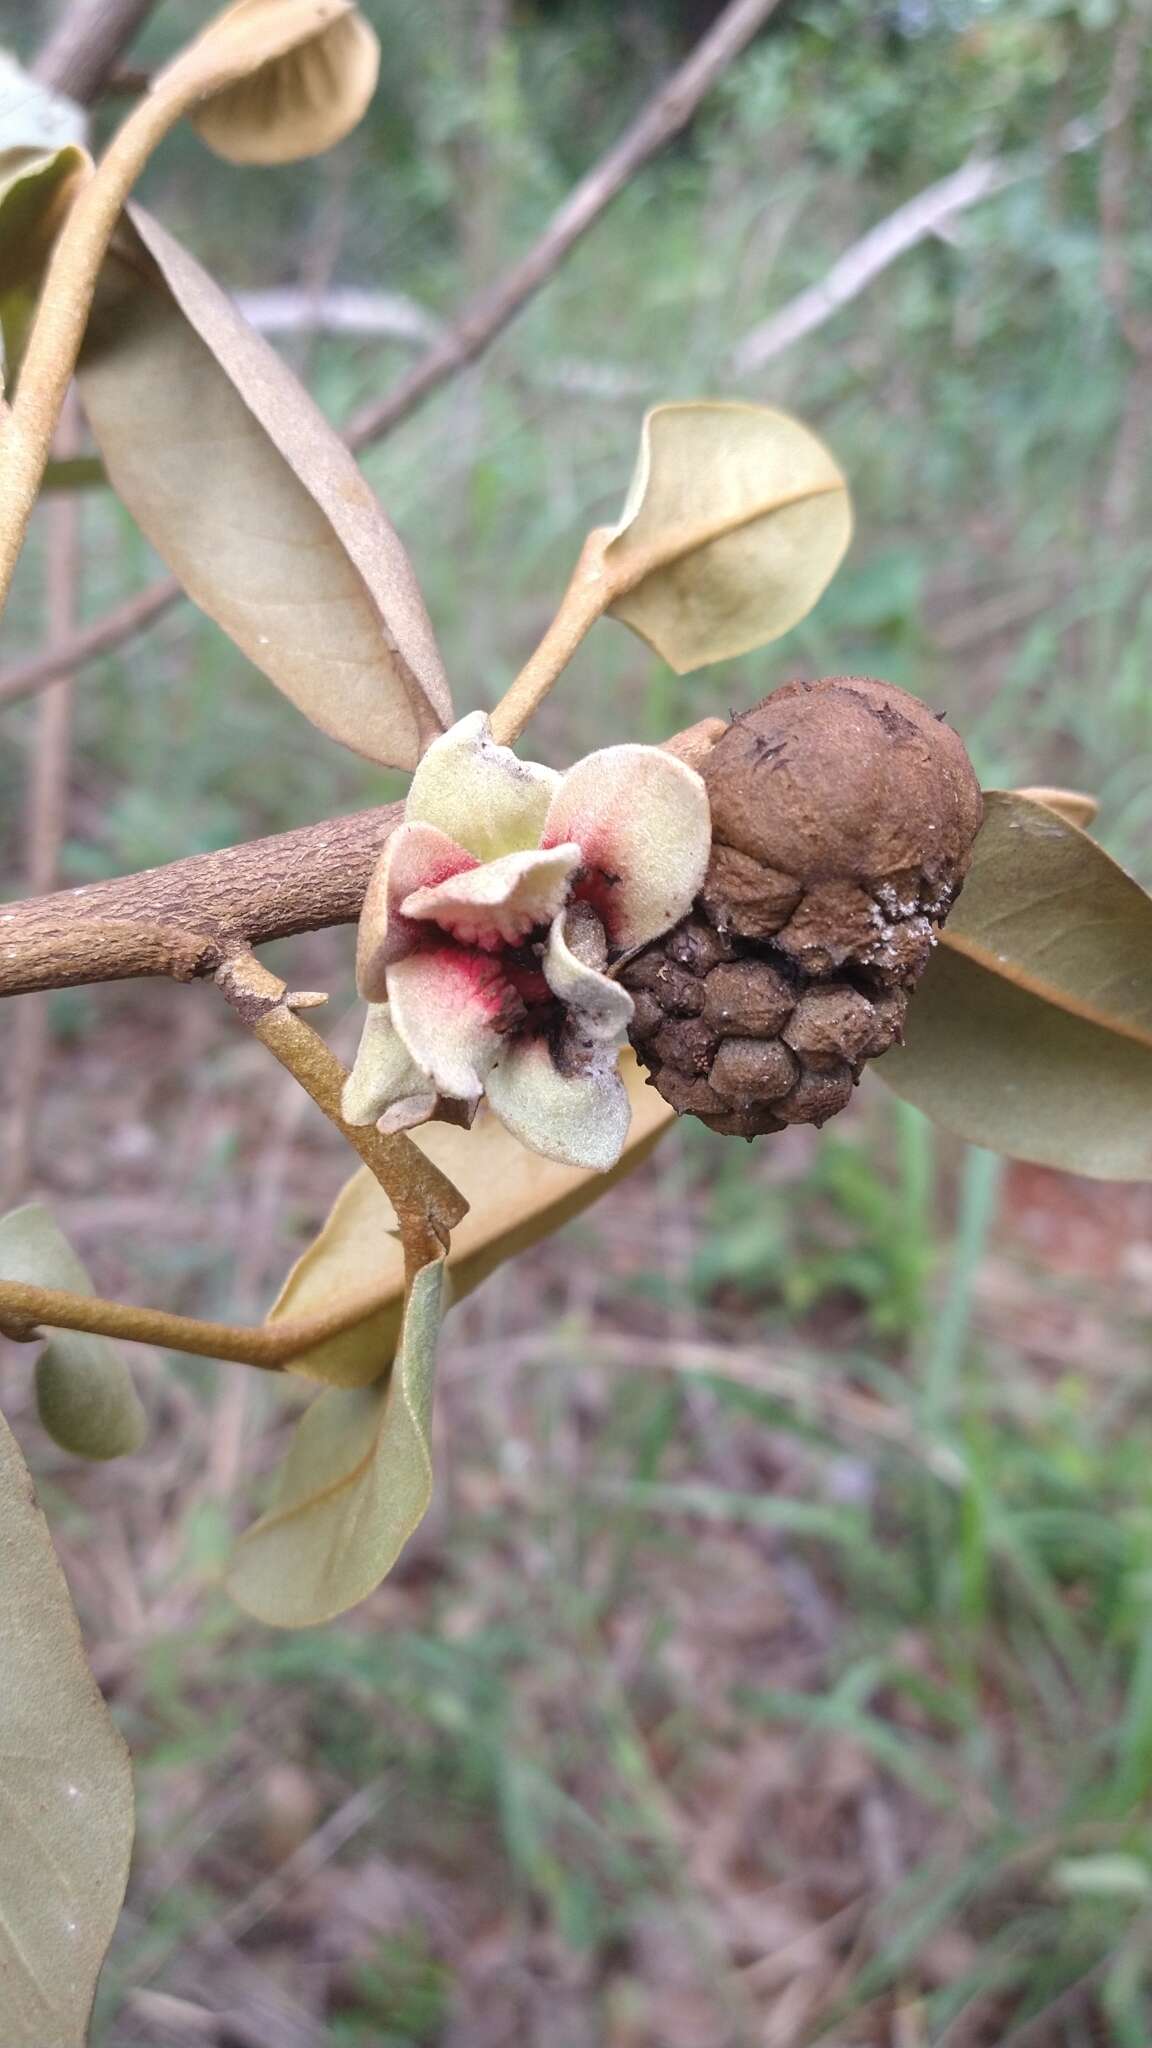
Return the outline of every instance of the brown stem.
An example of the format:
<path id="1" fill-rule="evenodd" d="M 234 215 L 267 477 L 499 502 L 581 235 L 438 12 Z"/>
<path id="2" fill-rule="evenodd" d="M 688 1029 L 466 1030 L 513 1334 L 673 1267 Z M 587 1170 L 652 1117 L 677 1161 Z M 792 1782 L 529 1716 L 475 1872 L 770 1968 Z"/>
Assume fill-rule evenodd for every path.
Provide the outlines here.
<path id="1" fill-rule="evenodd" d="M 494 738 L 507 745 L 519 737 L 531 716 L 574 654 L 593 624 L 600 618 L 616 592 L 606 581 L 602 555 L 609 529 L 596 529 L 588 536 L 563 599 L 545 635 L 491 715 Z"/>
<path id="2" fill-rule="evenodd" d="M 241 948 L 220 967 L 215 978 L 231 1007 L 290 1073 L 360 1155 L 393 1203 L 404 1247 L 407 1276 L 446 1250 L 452 1230 L 467 1212 L 468 1202 L 406 1135 L 382 1136 L 373 1129 L 347 1126 L 339 1111 L 346 1071 L 318 1034 L 296 1013 L 284 983 Z M 0 1328 L 18 1341 L 33 1339 L 43 1327 L 71 1328 L 277 1371 L 314 1344 L 362 1320 L 369 1302 L 360 1296 L 321 1316 L 257 1327 L 211 1322 L 61 1290 L 0 1281 Z"/>
<path id="3" fill-rule="evenodd" d="M 162 974 L 183 982 L 213 974 L 241 943 L 253 944 L 356 921 L 378 852 L 403 816 L 403 806 L 395 803 L 124 877 L 0 907 L 0 995 Z"/>
<path id="4" fill-rule="evenodd" d="M 347 1125 L 341 1114 L 341 1095 L 347 1072 L 319 1035 L 294 1009 L 283 982 L 256 960 L 248 948 L 236 950 L 218 969 L 215 980 L 234 1011 L 300 1084 L 361 1157 L 392 1202 L 407 1252 L 410 1238 L 417 1237 L 424 1247 L 430 1231 L 444 1249 L 451 1230 L 469 1210 L 466 1200 L 405 1134 L 383 1136 L 373 1127 Z"/>
<path id="5" fill-rule="evenodd" d="M 106 1336 L 121 1341 L 132 1341 L 276 1371 L 316 1344 L 363 1319 L 364 1302 L 345 1303 L 321 1317 L 303 1318 L 267 1326 L 248 1326 L 209 1321 L 59 1289 L 42 1288 L 22 1283 L 0 1282 L 0 1328 L 15 1341 L 34 1341 L 45 1328 L 67 1328 Z"/>

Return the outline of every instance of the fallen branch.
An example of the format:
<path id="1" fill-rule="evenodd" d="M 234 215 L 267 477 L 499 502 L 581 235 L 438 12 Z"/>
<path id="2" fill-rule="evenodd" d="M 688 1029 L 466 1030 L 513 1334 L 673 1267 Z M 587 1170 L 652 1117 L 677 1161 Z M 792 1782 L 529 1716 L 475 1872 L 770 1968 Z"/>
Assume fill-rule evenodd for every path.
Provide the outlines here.
<path id="1" fill-rule="evenodd" d="M 1043 174 L 1052 160 L 1051 150 L 1008 158 L 972 159 L 895 210 L 845 251 L 821 280 L 798 294 L 768 320 L 751 331 L 735 348 L 730 359 L 735 374 L 744 376 L 764 367 L 841 310 L 899 258 L 922 241 L 941 232 L 957 216 L 988 197 L 1015 184 Z M 1056 140 L 1056 156 L 1074 153 L 1093 147 L 1107 130 L 1107 118 L 1069 122 Z"/>

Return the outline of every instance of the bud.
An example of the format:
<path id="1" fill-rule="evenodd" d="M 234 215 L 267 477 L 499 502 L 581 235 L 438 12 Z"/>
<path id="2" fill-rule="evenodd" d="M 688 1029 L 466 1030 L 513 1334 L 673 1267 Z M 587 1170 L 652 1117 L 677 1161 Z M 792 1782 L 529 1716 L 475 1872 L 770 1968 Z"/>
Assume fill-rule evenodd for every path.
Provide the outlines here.
<path id="1" fill-rule="evenodd" d="M 632 1042 L 661 1094 L 678 1111 L 695 1114 L 714 1130 L 751 1137 L 799 1122 L 821 1124 L 845 1106 L 865 1064 L 901 1038 L 907 1002 L 967 871 L 983 810 L 979 787 L 961 739 L 923 703 L 893 685 L 862 677 L 787 684 L 728 726 L 697 765 L 708 789 L 714 841 L 705 882 L 688 918 L 628 962 L 618 976 L 635 997 Z"/>

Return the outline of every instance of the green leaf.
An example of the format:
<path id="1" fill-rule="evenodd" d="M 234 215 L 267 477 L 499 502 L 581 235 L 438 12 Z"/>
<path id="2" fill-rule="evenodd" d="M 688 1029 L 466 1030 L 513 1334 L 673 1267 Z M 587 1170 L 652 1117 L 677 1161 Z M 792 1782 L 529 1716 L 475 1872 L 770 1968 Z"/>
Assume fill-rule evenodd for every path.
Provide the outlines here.
<path id="1" fill-rule="evenodd" d="M 376 762 L 414 768 L 424 744 L 451 722 L 452 705 L 435 640 L 405 549 L 347 449 L 292 374 L 189 254 L 143 211 L 132 207 L 105 265 L 78 373 L 83 402 L 113 486 L 191 596 L 320 730 Z"/>
<path id="2" fill-rule="evenodd" d="M 219 92 L 190 115 L 192 126 L 216 153 L 232 163 L 272 165 L 292 162 L 324 152 L 344 138 L 360 120 L 374 92 L 379 68 L 379 43 L 371 27 L 354 9 L 328 22 L 317 34 L 254 73 Z M 267 15 L 277 0 L 244 0 L 232 13 L 239 18 Z"/>
<path id="3" fill-rule="evenodd" d="M 604 546 L 604 571 L 616 593 L 608 611 L 633 629 L 679 673 L 749 651 L 783 635 L 813 608 L 842 558 L 851 536 L 851 509 L 845 481 L 828 450 L 804 425 L 784 413 L 754 405 L 702 401 L 658 407 L 644 421 L 639 459 L 622 517 Z"/>
<path id="4" fill-rule="evenodd" d="M 10 390 L 14 385 L 43 269 L 79 179 L 86 176 L 92 165 L 84 149 L 70 142 L 58 147 L 16 146 L 0 150 L 0 353 L 4 387 Z M 3 73 L 0 69 L 0 94 L 3 89 Z"/>
<path id="5" fill-rule="evenodd" d="M 54 1440 L 71 1453 L 97 1461 L 138 1451 L 146 1437 L 147 1420 L 127 1366 L 110 1339 L 81 1332 L 53 1331 L 36 1365 L 36 1390 L 41 1421 Z M 0 1218 L 0 1279 L 90 1294 L 94 1292 L 87 1272 L 47 1209 L 31 1203 Z"/>
<path id="6" fill-rule="evenodd" d="M 260 1619 L 277 1626 L 303 1626 L 325 1621 L 366 1597 L 381 1582 L 425 1513 L 431 1496 L 432 1472 L 429 1440 L 435 1354 L 443 1303 L 444 1261 L 440 1259 L 419 1270 L 412 1283 L 402 1321 L 399 1350 L 383 1387 L 325 1391 L 300 1420 L 281 1477 L 275 1504 L 241 1539 L 227 1581 L 236 1602 Z"/>
<path id="7" fill-rule="evenodd" d="M 433 1122 L 409 1133 L 421 1150 L 451 1179 L 472 1206 L 453 1234 L 448 1263 L 448 1302 L 456 1302 L 475 1289 L 497 1266 L 565 1224 L 645 1159 L 674 1113 L 646 1083 L 630 1051 L 620 1065 L 634 1110 L 627 1144 L 618 1165 L 607 1175 L 559 1164 L 523 1147 L 494 1116 L 483 1112 L 470 1130 Z M 301 1352 L 288 1370 L 341 1388 L 368 1385 L 386 1368 L 396 1341 L 403 1304 L 403 1262 L 394 1210 L 374 1176 L 364 1167 L 346 1183 L 319 1235 L 296 1263 L 268 1317 L 271 1325 L 324 1314 L 347 1302 L 348 1327 Z"/>
<path id="8" fill-rule="evenodd" d="M 887 1053 L 877 1070 L 889 1086 L 948 1130 L 991 1150 L 1093 1177 L 1136 1180 L 1152 1177 L 1152 899 L 1087 835 L 1053 809 L 1020 793 L 992 792 L 969 875 L 941 942 L 909 1007 L 906 1047 Z"/>
<path id="9" fill-rule="evenodd" d="M 0 2003 L 4 2048 L 83 2048 L 97 1977 L 116 1923 L 127 1880 L 133 1833 L 133 1800 L 129 1757 L 87 1666 L 77 1620 L 22 1456 L 7 1426 L 0 1417 L 0 1669 L 0 1809 L 4 1847 L 0 1860 Z"/>

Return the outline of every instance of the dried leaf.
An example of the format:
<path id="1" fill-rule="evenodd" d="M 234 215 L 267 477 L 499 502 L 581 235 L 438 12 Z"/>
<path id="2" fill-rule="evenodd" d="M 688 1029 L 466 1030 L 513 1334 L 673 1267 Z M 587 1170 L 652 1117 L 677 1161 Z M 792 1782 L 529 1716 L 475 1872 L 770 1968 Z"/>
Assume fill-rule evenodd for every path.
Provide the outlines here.
<path id="1" fill-rule="evenodd" d="M 97 1977 L 116 1923 L 127 1880 L 133 1832 L 133 1801 L 129 1757 L 87 1666 L 75 1613 L 19 1448 L 0 1417 L 0 1672 L 0 1787 L 4 1848 L 0 1861 L 0 1992 L 4 2048 L 83 2048 Z"/>
<path id="2" fill-rule="evenodd" d="M 107 1337 L 54 1329 L 36 1365 L 36 1387 L 40 1419 L 54 1440 L 71 1453 L 98 1461 L 138 1451 L 147 1435 L 147 1420 L 128 1367 L 113 1343 Z M 0 1279 L 88 1294 L 94 1292 L 87 1272 L 46 1207 L 31 1203 L 0 1218 Z"/>
<path id="3" fill-rule="evenodd" d="M 240 1606 L 269 1624 L 290 1627 L 319 1624 L 360 1601 L 380 1583 L 425 1513 L 431 1496 L 432 1474 L 429 1438 L 435 1354 L 443 1303 L 443 1259 L 423 1267 L 414 1278 L 404 1312 L 397 1355 L 383 1387 L 325 1391 L 301 1419 L 281 1475 L 275 1505 L 241 1538 L 228 1577 L 229 1588 Z"/>
<path id="4" fill-rule="evenodd" d="M 620 522 L 606 539 L 603 572 L 614 594 L 608 609 L 649 643 L 678 673 L 741 654 L 780 637 L 811 610 L 840 562 L 851 535 L 851 510 L 845 481 L 825 446 L 802 423 L 774 409 L 738 403 L 698 402 L 657 407 L 645 417 L 638 463 Z"/>
<path id="5" fill-rule="evenodd" d="M 1017 790 L 1016 794 L 1032 802 L 1042 804 L 1055 811 L 1073 825 L 1085 829 L 1093 823 L 1099 811 L 1099 802 L 1093 795 L 1058 787 L 1032 786 Z"/>
<path id="6" fill-rule="evenodd" d="M 448 1265 L 448 1300 L 453 1303 L 471 1292 L 498 1266 L 569 1221 L 645 1158 L 674 1113 L 645 1082 L 630 1051 L 620 1064 L 634 1112 L 628 1140 L 619 1164 L 607 1175 L 560 1165 L 522 1147 L 496 1118 L 486 1114 L 468 1131 L 436 1122 L 411 1133 L 413 1141 L 458 1186 L 473 1206 L 453 1235 Z M 367 1168 L 361 1170 L 345 1185 L 319 1235 L 293 1268 L 267 1320 L 274 1324 L 325 1313 L 341 1302 L 349 1303 L 349 1328 L 302 1354 L 288 1369 L 342 1388 L 366 1385 L 384 1371 L 396 1340 L 402 1304 L 403 1264 L 392 1206 Z"/>
<path id="7" fill-rule="evenodd" d="M 299 383 L 190 255 L 143 211 L 133 208 L 108 257 L 78 372 L 83 402 L 114 487 L 191 596 L 320 730 L 377 763 L 413 768 L 425 743 L 452 720 L 450 696 L 435 641 L 404 547 L 350 454 Z"/>
<path id="8" fill-rule="evenodd" d="M 1152 900 L 1093 840 L 1053 809 L 1018 792 L 990 793 L 971 872 L 909 1010 L 906 1048 L 887 1053 L 876 1071 L 900 1094 L 956 1134 L 995 1151 L 1093 1177 L 1135 1180 L 1152 1177 Z"/>
<path id="9" fill-rule="evenodd" d="M 189 117 L 204 142 L 226 160 L 240 164 L 281 164 L 320 154 L 342 140 L 360 121 L 376 86 L 380 56 L 378 38 L 363 17 L 354 10 L 339 15 L 311 39 L 211 98 Z M 240 12 L 265 12 L 267 0 L 243 0 Z"/>

